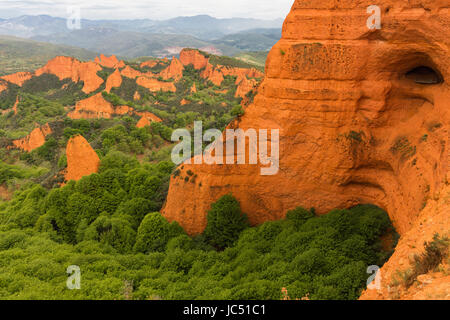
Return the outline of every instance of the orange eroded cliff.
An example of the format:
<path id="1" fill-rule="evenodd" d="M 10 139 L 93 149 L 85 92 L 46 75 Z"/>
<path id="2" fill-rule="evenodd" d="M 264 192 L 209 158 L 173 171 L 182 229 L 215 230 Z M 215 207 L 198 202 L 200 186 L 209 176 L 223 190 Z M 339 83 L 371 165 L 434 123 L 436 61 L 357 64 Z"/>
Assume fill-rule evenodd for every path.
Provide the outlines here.
<path id="1" fill-rule="evenodd" d="M 181 62 L 184 66 L 193 65 L 195 69 L 199 70 L 204 68 L 207 66 L 208 62 L 208 58 L 207 58 L 197 50 L 193 49 L 183 49 L 180 54 L 180 60 Z"/>
<path id="2" fill-rule="evenodd" d="M 176 88 L 173 82 L 170 82 L 160 81 L 157 79 L 144 76 L 142 76 L 137 78 L 136 83 L 139 85 L 148 89 L 152 92 L 157 92 L 161 90 L 165 92 L 169 91 L 171 92 L 175 92 Z"/>
<path id="3" fill-rule="evenodd" d="M 22 86 L 24 82 L 25 82 L 33 77 L 33 74 L 29 72 L 20 72 L 9 75 L 3 76 L 0 78 L 2 79 L 15 84 L 19 86 Z"/>
<path id="4" fill-rule="evenodd" d="M 14 140 L 13 143 L 14 147 L 25 151 L 30 152 L 44 145 L 46 140 L 46 136 L 52 133 L 51 127 L 47 124 L 43 126 L 36 128 L 27 136 L 23 138 L 18 140 Z"/>
<path id="5" fill-rule="evenodd" d="M 93 119 L 104 118 L 109 119 L 116 115 L 133 114 L 133 109 L 128 106 L 118 106 L 114 107 L 111 103 L 104 99 L 102 93 L 98 93 L 98 94 L 83 100 L 77 102 L 73 111 L 69 112 L 67 116 L 72 119 Z"/>
<path id="6" fill-rule="evenodd" d="M 170 79 L 174 79 L 175 81 L 179 81 L 183 76 L 183 72 L 184 68 L 183 64 L 177 58 L 173 57 L 173 58 L 170 65 L 159 74 L 162 78 L 167 80 Z"/>
<path id="7" fill-rule="evenodd" d="M 142 62 L 140 65 L 141 68 L 147 67 L 152 68 L 159 64 L 158 60 L 150 60 L 148 61 Z"/>
<path id="8" fill-rule="evenodd" d="M 125 68 L 121 70 L 121 75 L 128 78 L 134 79 L 143 75 L 142 73 L 134 69 L 129 66 L 126 66 Z"/>
<path id="9" fill-rule="evenodd" d="M 101 54 L 100 57 L 96 57 L 95 60 L 96 63 L 99 64 L 104 67 L 112 69 L 115 68 L 121 68 L 125 67 L 125 65 L 123 61 L 119 61 L 115 55 L 113 55 L 110 57 L 106 57 L 105 55 Z"/>
<path id="10" fill-rule="evenodd" d="M 206 67 L 204 71 L 201 74 L 202 78 L 210 80 L 214 85 L 219 86 L 221 85 L 224 79 L 223 73 L 217 68 L 208 62 Z"/>
<path id="11" fill-rule="evenodd" d="M 61 80 L 69 78 L 74 82 L 84 81 L 83 93 L 90 93 L 98 89 L 104 82 L 96 73 L 102 69 L 96 62 L 81 62 L 73 58 L 60 56 L 49 61 L 46 66 L 39 69 L 35 72 L 36 77 L 45 73 L 54 74 Z"/>
<path id="12" fill-rule="evenodd" d="M 314 207 L 321 214 L 335 208 L 346 208 L 361 203 L 372 203 L 386 209 L 401 237 L 398 250 L 384 268 L 399 264 L 399 259 L 407 259 L 408 239 L 427 240 L 434 231 L 449 230 L 448 215 L 450 208 L 446 176 L 449 164 L 450 84 L 449 20 L 448 1 L 408 0 L 381 0 L 377 3 L 382 9 L 382 29 L 369 30 L 367 9 L 373 1 L 327 0 L 305 1 L 296 0 L 283 26 L 282 38 L 270 52 L 266 66 L 266 75 L 253 104 L 247 108 L 244 116 L 230 126 L 242 129 L 280 129 L 280 156 L 278 174 L 263 177 L 260 171 L 261 165 L 184 165 L 180 167 L 180 175 L 171 179 L 169 194 L 163 212 L 169 221 L 177 220 L 191 235 L 202 232 L 206 225 L 206 214 L 212 202 L 230 192 L 240 201 L 243 211 L 247 213 L 252 225 L 283 218 L 288 210 L 301 206 L 308 208 Z M 444 81 L 434 84 L 423 80 L 416 67 L 432 69 Z M 418 236 L 422 219 L 430 220 L 426 234 Z M 198 176 L 195 183 L 185 181 L 188 169 Z M 376 298 L 386 298 L 388 283 L 383 281 L 383 293 Z M 434 204 L 442 208 L 433 211 Z M 445 277 L 433 283 L 443 283 Z M 448 218 L 438 218 L 445 213 Z M 433 224 L 434 219 L 443 224 Z M 416 243 L 417 248 L 424 244 Z"/>
<path id="13" fill-rule="evenodd" d="M 238 85 L 235 96 L 238 97 L 245 98 L 247 94 L 257 86 L 257 81 L 253 79 L 248 79 L 246 78 L 248 77 L 244 76 Z"/>
<path id="14" fill-rule="evenodd" d="M 122 77 L 120 73 L 119 69 L 116 69 L 108 78 L 106 82 L 106 86 L 105 91 L 109 93 L 110 93 L 111 89 L 113 88 L 120 87 L 122 83 Z"/>
<path id="15" fill-rule="evenodd" d="M 66 181 L 74 180 L 77 181 L 83 177 L 97 172 L 100 164 L 100 160 L 96 152 L 92 148 L 85 138 L 79 135 L 71 138 L 68 142 L 66 149 L 67 163 L 67 171 L 65 177 Z"/>

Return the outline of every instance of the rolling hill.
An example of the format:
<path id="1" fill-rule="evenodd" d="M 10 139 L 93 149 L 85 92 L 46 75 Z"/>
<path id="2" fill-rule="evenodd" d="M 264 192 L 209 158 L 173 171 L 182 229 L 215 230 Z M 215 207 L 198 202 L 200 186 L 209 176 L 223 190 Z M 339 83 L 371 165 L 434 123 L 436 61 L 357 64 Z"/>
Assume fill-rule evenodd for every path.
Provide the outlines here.
<path id="1" fill-rule="evenodd" d="M 81 60 L 89 60 L 94 58 L 96 54 L 87 50 L 63 45 L 57 45 L 39 42 L 31 40 L 18 38 L 9 36 L 0 36 L 0 75 L 9 74 L 19 72 L 35 70 L 43 65 L 49 60 L 57 56 L 71 56 Z"/>

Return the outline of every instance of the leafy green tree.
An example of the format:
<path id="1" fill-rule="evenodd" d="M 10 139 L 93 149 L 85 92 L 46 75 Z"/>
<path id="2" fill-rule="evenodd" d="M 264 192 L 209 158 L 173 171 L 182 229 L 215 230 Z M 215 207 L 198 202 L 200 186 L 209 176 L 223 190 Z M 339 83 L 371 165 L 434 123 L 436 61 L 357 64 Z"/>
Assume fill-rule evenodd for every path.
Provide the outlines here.
<path id="1" fill-rule="evenodd" d="M 247 216 L 242 213 L 239 202 L 231 195 L 225 195 L 212 205 L 207 215 L 207 226 L 204 232 L 204 236 L 210 244 L 218 248 L 223 249 L 232 245 L 239 237 L 242 231 L 248 227 L 248 223 Z"/>
<path id="2" fill-rule="evenodd" d="M 86 229 L 84 236 L 84 240 L 93 240 L 110 245 L 120 252 L 123 253 L 130 252 L 133 248 L 136 237 L 136 233 L 133 229 L 128 221 L 119 217 L 110 218 L 106 216 L 100 216 Z"/>
<path id="3" fill-rule="evenodd" d="M 138 230 L 136 241 L 134 248 L 135 251 L 144 253 L 153 252 L 160 252 L 164 251 L 169 240 L 181 234 L 181 231 L 175 222 L 171 224 L 158 212 L 147 214 L 143 220 Z"/>
<path id="4" fill-rule="evenodd" d="M 119 215 L 129 216 L 132 227 L 137 230 L 145 216 L 150 212 L 155 212 L 158 208 L 157 204 L 150 200 L 142 198 L 134 198 L 127 201 L 122 202 L 117 209 L 116 214 Z"/>

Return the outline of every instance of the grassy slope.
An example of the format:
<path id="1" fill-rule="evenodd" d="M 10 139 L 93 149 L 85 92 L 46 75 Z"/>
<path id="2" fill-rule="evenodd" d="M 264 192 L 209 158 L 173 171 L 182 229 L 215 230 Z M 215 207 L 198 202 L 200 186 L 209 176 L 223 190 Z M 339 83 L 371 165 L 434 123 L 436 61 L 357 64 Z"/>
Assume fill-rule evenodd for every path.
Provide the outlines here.
<path id="1" fill-rule="evenodd" d="M 236 55 L 235 58 L 243 61 L 247 63 L 256 65 L 263 68 L 265 67 L 265 65 L 268 53 L 267 51 L 258 51 L 254 52 L 244 52 Z"/>
<path id="2" fill-rule="evenodd" d="M 59 55 L 72 56 L 81 60 L 88 60 L 93 59 L 96 55 L 96 53 L 83 49 L 72 47 L 38 42 L 30 40 L 1 35 L 0 38 L 0 75 L 9 74 L 22 71 L 32 71 L 44 65 L 49 60 Z"/>

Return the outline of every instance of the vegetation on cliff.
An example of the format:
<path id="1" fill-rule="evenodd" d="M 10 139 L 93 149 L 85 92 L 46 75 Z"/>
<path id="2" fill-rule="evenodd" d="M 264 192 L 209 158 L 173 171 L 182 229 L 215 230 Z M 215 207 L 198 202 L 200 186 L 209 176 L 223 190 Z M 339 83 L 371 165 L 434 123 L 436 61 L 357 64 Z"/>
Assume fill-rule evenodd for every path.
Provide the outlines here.
<path id="1" fill-rule="evenodd" d="M 307 296 L 311 299 L 357 299 L 365 286 L 368 275 L 366 271 L 368 265 L 382 265 L 391 252 L 383 251 L 380 237 L 392 227 L 387 214 L 378 208 L 370 206 L 359 206 L 349 210 L 336 210 L 320 217 L 302 208 L 289 212 L 285 220 L 266 223 L 258 227 L 247 227 L 235 198 L 230 195 L 213 204 L 209 222 L 214 226 L 217 221 L 233 221 L 221 227 L 219 239 L 229 244 L 218 251 L 211 245 L 213 226 L 198 237 L 189 238 L 177 224 L 169 224 L 157 211 L 161 205 L 167 180 L 172 168 L 170 164 L 143 165 L 124 155 L 112 154 L 103 159 L 101 172 L 49 192 L 37 185 L 31 185 L 15 195 L 14 199 L 0 207 L 0 297 L 10 299 L 122 299 L 131 297 L 123 291 L 131 286 L 133 299 L 149 299 L 157 297 L 164 299 L 282 299 L 282 288 L 286 288 L 292 297 L 301 298 Z M 81 290 L 65 290 L 65 269 L 70 265 L 79 265 L 82 273 Z M 230 241 L 224 234 L 231 234 L 234 241 Z"/>

